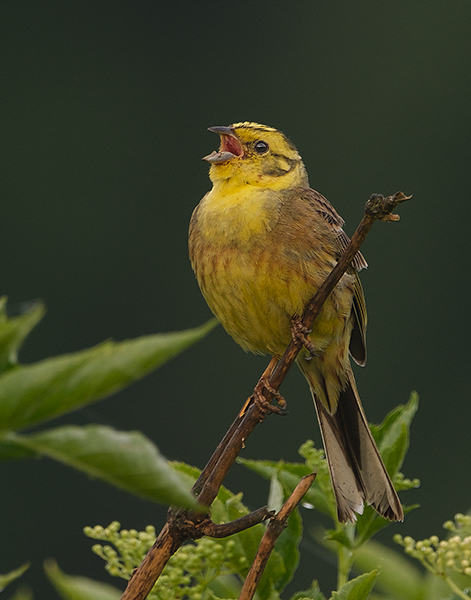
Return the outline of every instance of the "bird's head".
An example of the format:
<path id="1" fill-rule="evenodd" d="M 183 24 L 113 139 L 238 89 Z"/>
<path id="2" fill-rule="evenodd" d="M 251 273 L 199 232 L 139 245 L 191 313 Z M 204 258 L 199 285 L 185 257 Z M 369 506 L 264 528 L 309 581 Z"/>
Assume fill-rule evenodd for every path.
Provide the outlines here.
<path id="1" fill-rule="evenodd" d="M 214 151 L 203 159 L 211 164 L 210 177 L 214 183 L 230 180 L 233 185 L 250 185 L 264 187 L 278 190 L 300 186 L 308 186 L 307 174 L 301 158 L 297 150 L 290 140 L 281 132 L 271 127 L 249 122 L 243 122 L 228 126 L 212 127 L 208 130 L 219 134 L 221 139 L 219 151 Z"/>

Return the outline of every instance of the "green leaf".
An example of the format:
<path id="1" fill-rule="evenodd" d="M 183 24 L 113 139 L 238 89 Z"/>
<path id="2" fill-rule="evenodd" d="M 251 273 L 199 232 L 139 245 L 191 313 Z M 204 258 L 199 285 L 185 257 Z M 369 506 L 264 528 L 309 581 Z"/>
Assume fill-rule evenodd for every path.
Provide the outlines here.
<path id="1" fill-rule="evenodd" d="M 277 473 L 277 478 L 283 486 L 286 492 L 291 493 L 295 488 L 303 476 L 309 475 L 312 471 L 309 465 L 301 463 L 296 463 L 278 462 L 263 460 L 250 460 L 238 458 L 237 462 L 262 476 L 267 479 L 271 479 L 274 473 Z M 303 502 L 310 504 L 317 510 L 329 516 L 336 515 L 336 507 L 325 460 L 325 470 L 318 470 L 316 479 L 304 497 Z"/>
<path id="2" fill-rule="evenodd" d="M 370 573 L 366 573 L 348 582 L 340 588 L 340 590 L 332 594 L 331 600 L 367 600 L 373 588 L 379 572 L 375 570 Z"/>
<path id="3" fill-rule="evenodd" d="M 265 530 L 265 526 L 261 523 L 232 536 L 218 540 L 222 545 L 231 540 L 235 545 L 231 550 L 234 564 L 240 565 L 238 573 L 243 581 L 246 577 L 254 558 Z M 211 507 L 211 515 L 214 523 L 227 523 L 248 514 L 249 510 L 242 502 L 242 494 L 234 494 L 222 485 L 217 496 Z M 257 597 L 264 599 L 269 598 L 273 585 L 279 580 L 285 576 L 286 568 L 280 555 L 276 549 L 270 556 L 257 590 Z M 194 481 L 199 474 L 198 470 L 181 463 L 172 463 L 172 467 L 184 474 L 190 480 Z"/>
<path id="4" fill-rule="evenodd" d="M 4 296 L 0 298 L 0 372 L 1 372 L 17 364 L 17 358 L 18 352 L 24 340 L 30 332 L 44 316 L 45 308 L 41 302 L 27 304 L 25 312 L 19 316 L 7 318 L 6 311 L 6 304 L 7 298 Z"/>
<path id="5" fill-rule="evenodd" d="M 317 581 L 313 581 L 310 589 L 308 590 L 295 593 L 290 600 L 325 600 L 325 596 L 323 594 L 320 590 L 319 585 Z"/>
<path id="6" fill-rule="evenodd" d="M 49 457 L 117 487 L 144 498 L 157 502 L 193 508 L 198 504 L 190 491 L 190 487 L 183 484 L 181 479 L 169 465 L 153 443 L 141 432 L 121 432 L 107 426 L 89 425 L 87 426 L 64 426 L 30 435 L 9 434 L 14 442 L 38 453 Z"/>
<path id="7" fill-rule="evenodd" d="M 283 487 L 280 482 L 277 476 L 277 471 L 274 471 L 270 481 L 270 487 L 268 501 L 267 503 L 268 509 L 277 512 L 280 510 L 284 502 L 284 498 Z"/>
<path id="8" fill-rule="evenodd" d="M 406 454 L 409 447 L 409 432 L 412 421 L 418 409 L 419 398 L 416 392 L 411 394 L 409 401 L 406 405 L 400 405 L 388 414 L 381 425 L 377 426 L 371 426 L 371 429 L 386 467 L 392 477 L 401 469 Z"/>
<path id="9" fill-rule="evenodd" d="M 257 588 L 257 591 L 255 595 L 255 600 L 281 600 L 278 592 L 275 588 L 272 581 L 261 594 L 260 589 L 261 591 L 260 584 Z"/>
<path id="10" fill-rule="evenodd" d="M 358 536 L 355 542 L 355 547 L 359 547 L 383 529 L 394 524 L 394 523 L 380 516 L 369 506 L 365 506 L 363 515 L 359 515 L 357 519 L 357 526 Z M 420 507 L 419 503 L 408 506 L 403 505 L 403 510 L 405 516 L 410 512 Z"/>
<path id="11" fill-rule="evenodd" d="M 299 554 L 298 547 L 302 537 L 302 522 L 299 514 L 296 510 L 289 517 L 287 527 L 277 541 L 274 551 L 270 557 L 257 591 L 258 596 L 263 599 L 268 598 L 277 592 L 281 592 L 292 579 L 299 562 Z M 260 524 L 219 542 L 224 544 L 229 540 L 235 541 L 235 547 L 232 551 L 234 558 L 234 563 L 241 564 L 240 577 L 244 580 L 252 563 L 265 530 L 265 525 Z M 249 513 L 249 509 L 242 503 L 242 494 L 235 495 L 222 485 L 211 509 L 212 518 L 215 523 L 229 522 Z M 187 479 L 189 485 L 193 484 L 200 474 L 200 470 L 182 463 L 172 463 L 171 466 Z M 277 467 L 279 463 L 274 463 Z"/>
<path id="12" fill-rule="evenodd" d="M 281 594 L 285 588 L 293 579 L 299 564 L 300 559 L 299 546 L 302 540 L 303 530 L 303 525 L 299 510 L 297 509 L 291 513 L 288 519 L 288 523 L 286 528 L 278 539 L 275 547 L 284 563 L 285 570 L 274 583 L 276 590 Z"/>
<path id="13" fill-rule="evenodd" d="M 19 586 L 14 595 L 8 600 L 33 600 L 33 596 L 31 591 L 28 587 L 24 586 Z"/>
<path id="14" fill-rule="evenodd" d="M 336 530 L 326 530 L 324 540 L 327 542 L 334 541 L 342 545 L 350 551 L 354 549 L 354 544 L 353 546 L 351 536 L 345 526 L 340 529 Z"/>
<path id="15" fill-rule="evenodd" d="M 418 408 L 418 394 L 412 393 L 408 404 L 397 407 L 388 414 L 381 425 L 377 426 L 371 425 L 371 429 L 386 467 L 393 479 L 401 467 L 409 447 L 409 431 L 414 416 Z M 379 531 L 392 523 L 381 517 L 370 507 L 366 506 L 363 514 L 357 517 L 357 527 L 358 535 L 357 544 L 361 545 Z"/>
<path id="16" fill-rule="evenodd" d="M 36 457 L 37 455 L 33 450 L 26 448 L 12 440 L 0 440 L 0 460 L 9 460 L 28 459 Z"/>
<path id="17" fill-rule="evenodd" d="M 415 567 L 413 563 L 402 554 L 374 541 L 370 541 L 369 543 L 359 547 L 355 553 L 355 566 L 362 571 L 369 571 L 380 567 L 377 583 L 377 589 L 385 594 L 405 600 L 416 600 L 422 598 L 428 598 L 425 594 L 425 579 L 422 571 Z"/>
<path id="18" fill-rule="evenodd" d="M 188 487 L 192 487 L 200 475 L 202 470 L 198 468 L 179 461 L 168 461 L 169 466 L 178 473 L 182 480 L 186 480 L 188 484 Z"/>
<path id="19" fill-rule="evenodd" d="M 17 579 L 22 576 L 25 571 L 30 567 L 30 563 L 25 563 L 20 567 L 4 575 L 0 575 L 0 592 L 4 590 L 7 586 Z"/>
<path id="20" fill-rule="evenodd" d="M 0 376 L 0 430 L 21 429 L 68 412 L 103 398 L 121 389 L 147 374 L 205 336 L 217 324 L 214 319 L 198 328 L 181 332 L 151 335 L 117 343 L 111 341 L 83 351 L 44 360 L 32 365 L 19 366 Z"/>
<path id="21" fill-rule="evenodd" d="M 360 546 L 363 544 L 382 529 L 392 524 L 390 521 L 378 515 L 370 506 L 365 506 L 364 511 L 362 515 L 358 515 L 356 524 L 357 528 L 358 536 L 356 540 L 356 545 Z"/>
<path id="22" fill-rule="evenodd" d="M 233 600 L 238 598 L 240 594 L 242 584 L 240 578 L 232 574 L 222 574 L 210 582 L 209 581 L 207 593 L 208 595 L 208 600 L 221 600 L 225 599 L 229 600 Z"/>
<path id="23" fill-rule="evenodd" d="M 122 597 L 122 592 L 116 588 L 107 584 L 95 581 L 85 577 L 67 575 L 60 570 L 56 562 L 52 560 L 47 560 L 44 565 L 45 571 L 49 579 L 61 597 L 65 600 L 118 600 Z"/>

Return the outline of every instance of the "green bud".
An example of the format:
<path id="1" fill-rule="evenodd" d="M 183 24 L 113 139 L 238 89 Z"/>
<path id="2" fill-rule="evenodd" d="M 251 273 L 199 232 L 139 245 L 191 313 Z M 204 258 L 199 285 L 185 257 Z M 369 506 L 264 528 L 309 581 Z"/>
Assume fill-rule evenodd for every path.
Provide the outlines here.
<path id="1" fill-rule="evenodd" d="M 398 534 L 395 534 L 393 537 L 393 541 L 398 544 L 403 544 L 403 539 L 402 535 Z"/>

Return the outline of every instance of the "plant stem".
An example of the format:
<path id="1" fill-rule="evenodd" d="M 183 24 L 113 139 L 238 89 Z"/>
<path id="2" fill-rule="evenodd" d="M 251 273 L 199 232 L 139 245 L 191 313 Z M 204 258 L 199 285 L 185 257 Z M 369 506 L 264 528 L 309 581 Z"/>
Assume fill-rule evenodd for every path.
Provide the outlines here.
<path id="1" fill-rule="evenodd" d="M 444 578 L 445 581 L 451 589 L 455 595 L 464 600 L 469 600 L 470 597 L 461 590 L 450 577 L 445 575 Z"/>
<path id="2" fill-rule="evenodd" d="M 339 543 L 338 544 L 337 556 L 338 560 L 337 589 L 339 590 L 346 582 L 347 584 L 354 559 L 354 551 Z M 344 530 L 352 543 L 355 531 L 353 523 L 345 525 L 338 523 L 337 526 L 337 531 Z"/>

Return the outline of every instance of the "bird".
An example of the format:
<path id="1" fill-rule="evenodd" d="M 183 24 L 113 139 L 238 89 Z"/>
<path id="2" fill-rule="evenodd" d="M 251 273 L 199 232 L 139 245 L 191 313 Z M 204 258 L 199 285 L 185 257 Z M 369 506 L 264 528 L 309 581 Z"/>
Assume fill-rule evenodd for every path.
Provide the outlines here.
<path id="1" fill-rule="evenodd" d="M 206 302 L 223 327 L 244 350 L 280 358 L 298 329 L 305 307 L 334 267 L 350 240 L 343 229 L 344 221 L 325 197 L 310 187 L 306 168 L 296 148 L 289 138 L 275 128 L 247 121 L 208 129 L 220 136 L 220 148 L 202 159 L 210 164 L 209 175 L 213 186 L 193 211 L 189 229 L 189 252 L 191 264 Z M 378 514 L 392 521 L 403 521 L 402 506 L 371 434 L 354 378 L 349 356 L 359 365 L 365 366 L 367 317 L 364 295 L 358 274 L 368 264 L 358 251 L 347 271 L 330 294 L 314 323 L 312 331 L 304 336 L 305 343 L 297 358 L 297 363 L 309 385 L 315 405 L 336 502 L 338 522 L 355 522 L 357 514 L 363 514 L 364 504 L 371 505 Z"/>

